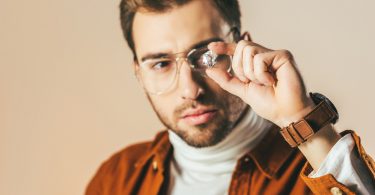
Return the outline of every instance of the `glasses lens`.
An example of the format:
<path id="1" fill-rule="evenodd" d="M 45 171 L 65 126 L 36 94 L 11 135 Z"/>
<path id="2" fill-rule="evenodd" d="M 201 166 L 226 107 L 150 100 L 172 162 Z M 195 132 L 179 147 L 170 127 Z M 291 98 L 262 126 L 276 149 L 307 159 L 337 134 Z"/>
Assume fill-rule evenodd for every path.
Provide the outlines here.
<path id="1" fill-rule="evenodd" d="M 218 68 L 226 71 L 230 71 L 231 67 L 231 56 L 224 54 L 216 54 L 206 48 L 201 48 L 203 49 L 198 49 L 194 50 L 190 53 L 188 57 L 189 61 L 194 67 L 195 70 L 202 71 L 204 72 L 206 68 Z"/>
<path id="2" fill-rule="evenodd" d="M 148 60 L 146 61 L 140 65 L 139 74 L 141 78 L 144 87 L 149 93 L 158 94 L 162 93 L 168 90 L 172 86 L 174 81 L 176 77 L 177 69 L 176 61 L 171 59 L 151 59 L 153 60 Z"/>

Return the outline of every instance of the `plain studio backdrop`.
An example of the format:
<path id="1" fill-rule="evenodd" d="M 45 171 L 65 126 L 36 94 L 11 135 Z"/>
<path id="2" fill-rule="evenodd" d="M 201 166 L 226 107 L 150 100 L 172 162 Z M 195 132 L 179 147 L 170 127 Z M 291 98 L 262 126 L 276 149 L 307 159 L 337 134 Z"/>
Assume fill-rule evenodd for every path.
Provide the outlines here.
<path id="1" fill-rule="evenodd" d="M 162 126 L 153 112 L 133 74 L 131 53 L 127 47 L 120 28 L 118 7 L 119 1 L 79 0 L 38 0 L 28 1 L 0 0 L 0 195 L 65 195 L 82 194 L 87 184 L 101 163 L 116 151 L 130 144 L 143 140 L 151 139 Z M 341 118 L 337 126 L 338 130 L 352 129 L 358 132 L 368 153 L 375 157 L 374 98 L 374 65 L 375 5 L 373 0 L 355 0 L 310 1 L 288 0 L 281 1 L 241 0 L 243 29 L 250 30 L 254 41 L 274 49 L 288 49 L 293 53 L 309 90 L 321 92 L 329 97 L 336 104 Z"/>

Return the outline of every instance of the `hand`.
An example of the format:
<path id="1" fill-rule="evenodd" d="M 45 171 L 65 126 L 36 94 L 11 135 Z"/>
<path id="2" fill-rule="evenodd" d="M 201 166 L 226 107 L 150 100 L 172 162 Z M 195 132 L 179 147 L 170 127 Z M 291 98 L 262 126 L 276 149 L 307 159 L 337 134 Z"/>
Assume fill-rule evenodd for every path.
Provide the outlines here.
<path id="1" fill-rule="evenodd" d="M 271 50 L 252 42 L 243 40 L 237 44 L 220 42 L 209 43 L 208 48 L 217 54 L 225 54 L 233 56 L 232 67 L 234 75 L 222 70 L 213 68 L 206 70 L 207 75 L 221 86 L 225 90 L 239 97 L 245 102 L 250 105 L 255 112 L 262 117 L 274 123 L 280 127 L 284 127 L 301 119 L 315 107 L 313 102 L 306 92 L 305 85 L 293 59 L 292 55 L 289 51 L 283 50 Z"/>

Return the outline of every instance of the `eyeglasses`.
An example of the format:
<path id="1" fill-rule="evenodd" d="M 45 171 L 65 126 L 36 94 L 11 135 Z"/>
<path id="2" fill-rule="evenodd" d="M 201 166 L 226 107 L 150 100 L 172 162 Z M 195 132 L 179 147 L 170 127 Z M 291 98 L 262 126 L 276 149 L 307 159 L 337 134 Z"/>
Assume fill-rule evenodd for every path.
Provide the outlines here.
<path id="1" fill-rule="evenodd" d="M 231 70 L 232 57 L 228 55 L 224 54 L 217 55 L 208 49 L 207 46 L 204 46 L 199 48 L 190 50 L 189 52 L 182 52 L 168 55 L 156 58 L 146 60 L 140 64 L 139 63 L 139 68 L 136 73 L 141 83 L 144 88 L 148 93 L 156 95 L 160 95 L 171 91 L 176 83 L 183 62 L 186 62 L 194 73 L 197 73 L 204 77 L 206 76 L 205 71 L 208 68 L 218 68 L 230 72 Z M 232 33 L 230 31 L 228 34 Z"/>

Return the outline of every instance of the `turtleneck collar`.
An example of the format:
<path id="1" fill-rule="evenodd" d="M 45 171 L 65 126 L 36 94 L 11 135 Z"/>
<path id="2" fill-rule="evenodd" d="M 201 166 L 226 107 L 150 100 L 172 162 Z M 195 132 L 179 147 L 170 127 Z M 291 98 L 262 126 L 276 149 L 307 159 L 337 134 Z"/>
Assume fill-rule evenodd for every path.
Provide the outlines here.
<path id="1" fill-rule="evenodd" d="M 185 182 L 189 183 L 209 181 L 223 175 L 229 175 L 230 176 L 234 169 L 237 161 L 240 157 L 251 150 L 255 146 L 256 146 L 266 133 L 269 127 L 273 124 L 259 116 L 250 108 L 245 115 L 226 138 L 217 144 L 213 146 L 202 148 L 193 147 L 189 145 L 176 134 L 173 131 L 169 130 L 169 139 L 174 149 L 172 166 L 175 166 L 177 172 L 172 176 L 177 177 Z"/>

